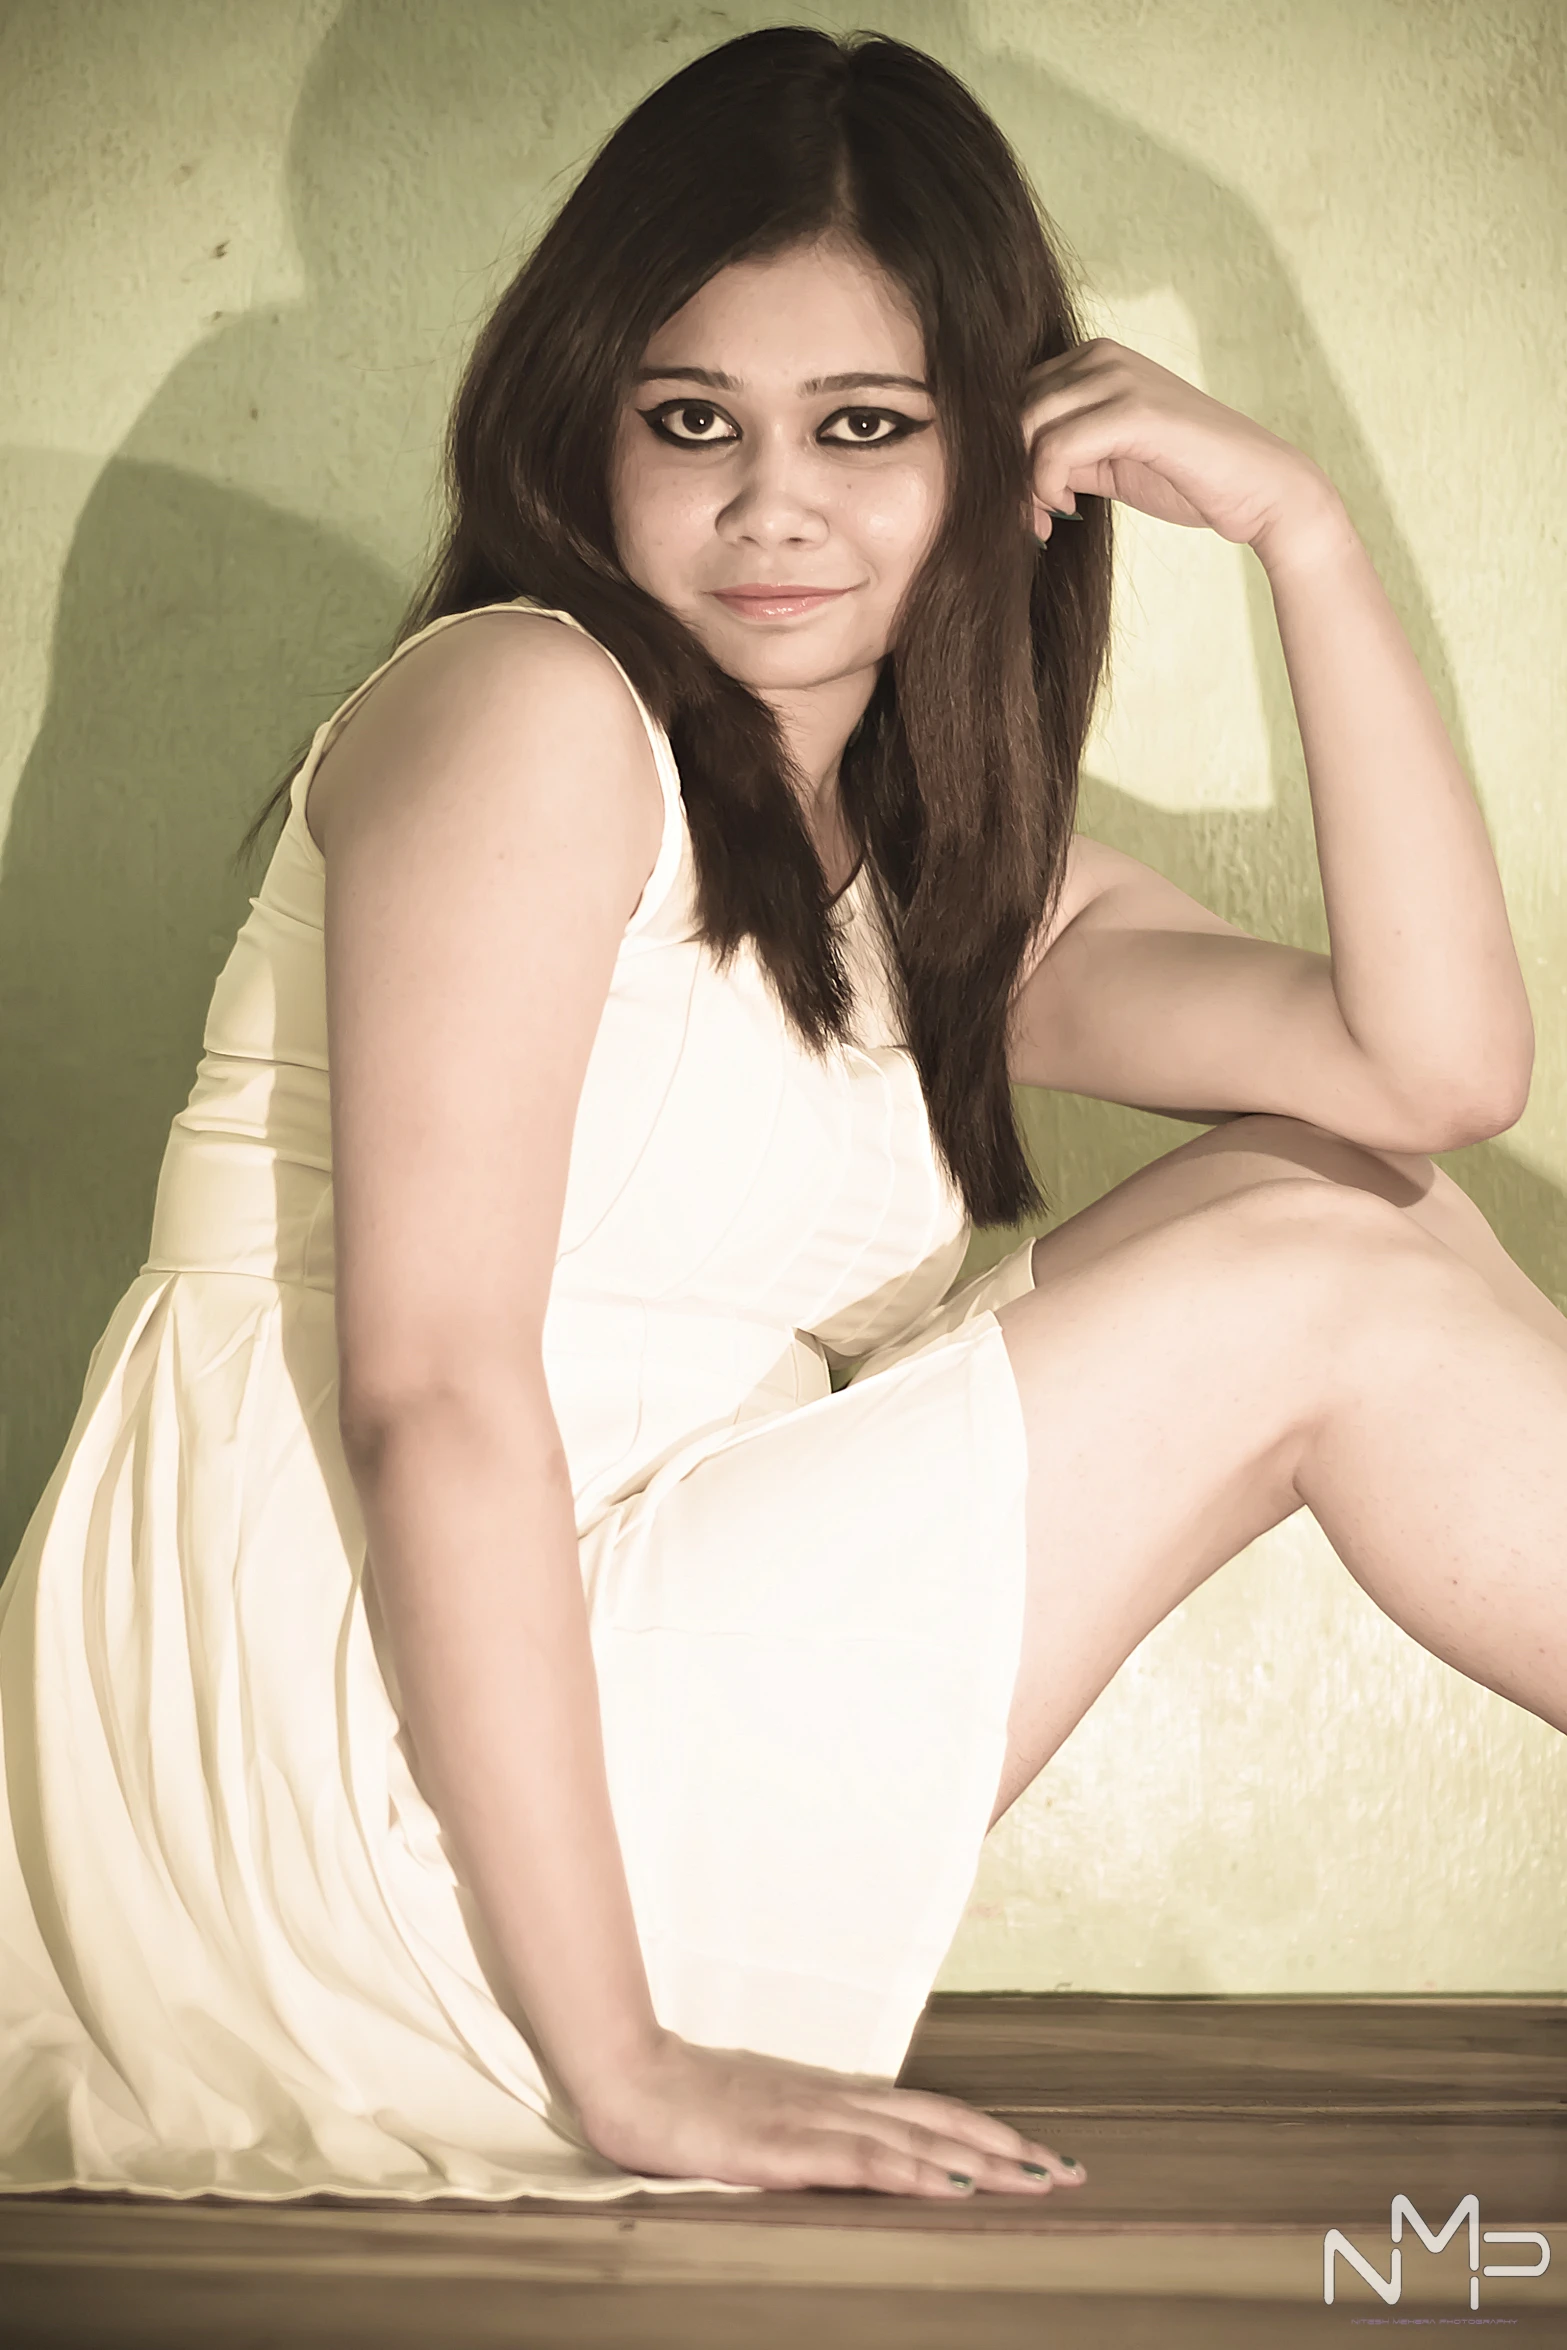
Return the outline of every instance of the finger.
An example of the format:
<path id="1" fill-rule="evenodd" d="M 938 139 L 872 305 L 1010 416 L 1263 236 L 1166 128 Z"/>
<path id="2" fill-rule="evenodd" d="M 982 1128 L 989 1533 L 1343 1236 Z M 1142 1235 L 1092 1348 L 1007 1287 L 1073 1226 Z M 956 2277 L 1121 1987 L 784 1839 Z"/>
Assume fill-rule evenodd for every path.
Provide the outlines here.
<path id="1" fill-rule="evenodd" d="M 944 2130 L 890 2116 L 883 2117 L 881 2127 L 895 2133 L 910 2152 L 970 2173 L 979 2189 L 990 2192 L 1044 2194 L 1070 2179 L 1075 2184 L 1077 2174 L 1050 2157 L 1046 2148 L 1036 2151 L 1020 2139 L 1018 2151 L 1004 2153 L 975 2146 L 972 2140 L 954 2136 Z"/>
<path id="2" fill-rule="evenodd" d="M 895 2143 L 878 2131 L 849 2131 L 825 2127 L 801 2132 L 797 2158 L 808 2167 L 810 2176 L 803 2183 L 949 2200 L 968 2200 L 977 2190 L 973 2162 L 949 2163 Z"/>
<path id="3" fill-rule="evenodd" d="M 894 2089 L 882 2092 L 870 2091 L 858 2100 L 878 2111 L 893 2114 L 942 2130 L 981 2149 L 1005 2157 L 1022 2157 L 1034 2151 L 1019 2130 L 993 2115 L 957 2099 L 934 2092 Z"/>
<path id="4" fill-rule="evenodd" d="M 876 2112 L 890 2114 L 946 2131 L 984 2150 L 1003 2155 L 1022 2154 L 1025 2143 L 1019 2131 L 989 2113 L 937 2092 L 889 2088 L 858 2093 L 854 2102 Z"/>
<path id="5" fill-rule="evenodd" d="M 1062 520 L 1080 515 L 1077 503 L 1078 491 L 1071 486 L 1074 475 L 1089 495 L 1113 494 L 1113 480 L 1108 470 L 1111 461 L 1126 450 L 1135 415 L 1108 398 L 1095 398 L 1068 406 L 1052 406 L 1056 396 L 1050 402 L 1031 408 L 1024 420 L 1028 488 L 1035 507 Z"/>
<path id="6" fill-rule="evenodd" d="M 1085 519 L 1076 490 L 1068 486 L 1068 476 L 1075 468 L 1078 459 L 1052 455 L 1047 462 L 1037 449 L 1030 456 L 1029 486 L 1030 526 L 1035 537 L 1042 543 L 1047 542 L 1056 523 L 1080 523 Z"/>
<path id="7" fill-rule="evenodd" d="M 1081 2165 L 1026 2135 L 994 2116 L 934 2092 L 889 2090 L 884 2092 L 866 2091 L 855 2100 L 867 2109 L 920 2122 L 1000 2160 L 1039 2165 L 1063 2183 L 1082 2184 L 1088 2175 Z"/>
<path id="8" fill-rule="evenodd" d="M 1045 2165 L 1025 2165 L 1011 2155 L 981 2149 L 970 2140 L 954 2136 L 945 2130 L 892 2115 L 879 2116 L 877 2125 L 901 2151 L 973 2179 L 976 2189 L 987 2192 L 1043 2194 L 1052 2191 L 1054 2181 Z"/>
<path id="9" fill-rule="evenodd" d="M 830 2125 L 853 2130 L 856 2124 L 855 2106 L 903 2148 L 969 2172 L 985 2190 L 1017 2193 L 1047 2191 L 1057 2183 L 1082 2184 L 1087 2175 L 1049 2149 L 1025 2138 L 1021 2133 L 993 2117 L 934 2094 L 914 2092 L 873 2093 L 826 2117 Z"/>
<path id="10" fill-rule="evenodd" d="M 1112 362 L 1105 347 L 1091 340 L 1069 346 L 1063 351 L 1035 364 L 1026 374 L 1024 381 L 1024 401 L 1029 407 L 1039 400 L 1060 396 L 1072 388 L 1087 385 L 1090 391 Z"/>
<path id="11" fill-rule="evenodd" d="M 813 2117 L 819 2126 L 824 2118 L 833 2128 L 853 2130 L 862 2126 L 858 2117 L 867 2114 L 902 2116 L 944 2133 L 954 2144 L 960 2170 L 966 2153 L 988 2154 L 1005 2167 L 986 2182 L 993 2186 L 1003 2183 L 1012 2191 L 1021 2191 L 1010 2165 L 1022 2171 L 1022 2186 L 1032 2188 L 1037 2182 L 1028 2171 L 1045 2171 L 1048 2184 L 1083 2185 L 1089 2175 L 1082 2164 L 980 2109 L 936 2092 L 903 2089 L 872 2079 L 776 2060 L 766 2060 L 768 2066 L 803 2086 L 808 2080 L 833 2093 L 827 2116 Z"/>

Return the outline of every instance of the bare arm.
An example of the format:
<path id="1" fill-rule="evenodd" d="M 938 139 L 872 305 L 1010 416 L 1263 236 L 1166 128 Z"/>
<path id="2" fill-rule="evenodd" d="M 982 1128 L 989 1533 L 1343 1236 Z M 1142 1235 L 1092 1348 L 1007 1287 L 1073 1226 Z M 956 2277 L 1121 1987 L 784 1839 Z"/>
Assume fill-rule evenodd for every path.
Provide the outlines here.
<path id="1" fill-rule="evenodd" d="M 1533 1054 L 1532 1018 L 1484 820 L 1372 565 L 1331 488 L 1311 486 L 1289 523 L 1256 546 L 1270 579 L 1305 751 L 1332 954 L 1252 938 L 1137 861 L 1080 836 L 1073 840 L 1066 884 L 1052 924 L 1017 993 L 1008 1055 L 1011 1078 L 1205 1121 L 1254 1110 L 1292 1114 L 1374 1147 L 1420 1152 L 1460 1147 L 1511 1126 L 1526 1102 Z"/>
<path id="2" fill-rule="evenodd" d="M 745 2050 L 710 2049 L 660 2027 L 650 1999 L 612 1811 L 566 1459 L 548 1395 L 541 1344 L 580 1090 L 624 927 L 655 858 L 663 805 L 641 717 L 599 647 L 541 615 L 477 615 L 408 653 L 352 714 L 309 792 L 327 863 L 327 981 L 337 1222 L 340 1424 L 367 1526 L 369 1559 L 419 1773 L 537 2045 L 599 2152 L 633 2171 L 783 2188 L 829 2185 L 953 2197 L 952 2173 L 1013 2193 L 1083 2176 L 1003 2122 L 945 2097 L 887 2087 Z"/>
<path id="3" fill-rule="evenodd" d="M 1135 351 L 1098 336 L 1030 370 L 1023 417 L 1037 521 L 1080 487 L 1252 547 L 1269 580 L 1303 748 L 1331 951 L 1323 957 L 1250 939 L 1159 890 L 1157 876 L 1122 878 L 1064 922 L 1034 971 L 1025 964 L 1018 1081 L 1048 1083 L 1059 1056 L 1088 1076 L 1073 1088 L 1120 1101 L 1290 1112 L 1374 1145 L 1408 1151 L 1452 1148 L 1514 1122 L 1526 1100 L 1534 1049 L 1532 1016 L 1485 823 L 1416 659 L 1334 484 L 1309 456 Z M 1101 1009 L 1107 981 L 1119 1001 Z"/>
<path id="4" fill-rule="evenodd" d="M 1012 1080 L 1155 1111 L 1167 1117 L 1212 1125 L 1255 1110 L 1294 1116 L 1375 1148 L 1411 1151 L 1453 1148 L 1510 1122 L 1509 1110 L 1464 1095 L 1409 1099 L 1362 1050 L 1342 1019 L 1329 956 L 1250 935 L 1219 916 L 1156 871 L 1117 850 L 1078 834 L 1073 840 L 1068 884 L 1047 946 L 1024 977 L 1014 1004 L 1007 1062 Z"/>
<path id="5" fill-rule="evenodd" d="M 1333 486 L 1312 471 L 1300 505 L 1254 543 L 1269 580 L 1305 755 L 1331 948 L 1334 996 L 1345 1028 L 1371 1067 L 1413 1108 L 1449 1105 L 1459 1123 L 1479 1118 L 1492 1133 L 1518 1116 L 1528 1095 L 1534 1049 L 1532 1015 L 1483 814 L 1442 723 L 1432 694 L 1373 565 Z"/>
<path id="6" fill-rule="evenodd" d="M 650 2000 L 610 1805 L 569 1478 L 538 1401 L 524 1385 L 505 1391 L 497 1378 L 483 1396 L 466 1387 L 400 1412 L 349 1449 L 367 1527 L 375 1586 L 391 1639 L 421 1783 L 453 1847 L 540 2048 L 575 2107 L 587 2117 L 624 2074 L 654 2050 L 660 2037 Z"/>
<path id="7" fill-rule="evenodd" d="M 310 812 L 327 860 L 327 978 L 339 1271 L 340 1422 L 368 1533 L 370 1570 L 390 1642 L 420 1777 L 544 2055 L 579 2111 L 659 2041 L 611 1812 L 568 1471 L 543 1372 L 541 1333 L 558 1236 L 574 1112 L 620 936 L 656 854 L 663 802 L 641 718 L 601 651 L 546 616 L 475 615 L 407 654 L 354 712 L 312 783 Z"/>

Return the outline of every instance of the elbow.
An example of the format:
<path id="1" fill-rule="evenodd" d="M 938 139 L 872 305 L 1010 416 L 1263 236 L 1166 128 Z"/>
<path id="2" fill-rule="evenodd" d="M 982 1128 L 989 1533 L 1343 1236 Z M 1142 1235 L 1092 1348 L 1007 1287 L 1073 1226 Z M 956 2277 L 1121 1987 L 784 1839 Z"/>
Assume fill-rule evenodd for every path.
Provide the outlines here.
<path id="1" fill-rule="evenodd" d="M 1464 1141 L 1483 1141 L 1503 1134 L 1517 1124 L 1527 1106 L 1531 1090 L 1535 1049 L 1533 1024 L 1530 1018 L 1512 1053 L 1498 1052 L 1485 1084 L 1478 1088 Z"/>
<path id="2" fill-rule="evenodd" d="M 1407 1152 L 1428 1154 L 1466 1148 L 1506 1133 L 1521 1119 L 1530 1097 L 1535 1051 L 1534 1023 L 1526 1008 L 1521 1024 L 1506 1032 L 1497 1024 L 1489 1038 L 1484 1067 L 1473 1063 L 1441 1072 L 1433 1062 L 1419 1082 L 1406 1071 L 1403 1082 L 1391 1087 L 1384 1072 L 1384 1099 L 1393 1109 L 1404 1139 L 1396 1146 Z"/>
<path id="3" fill-rule="evenodd" d="M 1503 1135 L 1517 1124 L 1527 1103 L 1528 1088 L 1515 1097 L 1508 1097 L 1500 1107 L 1493 1103 L 1464 1122 L 1462 1129 L 1453 1140 L 1442 1145 L 1444 1149 L 1462 1148 Z"/>
<path id="4" fill-rule="evenodd" d="M 1517 1123 L 1527 1105 L 1530 1089 L 1528 1074 L 1519 1079 L 1494 1078 L 1489 1084 L 1449 1097 L 1431 1109 L 1423 1121 L 1424 1138 L 1408 1147 L 1428 1153 L 1466 1148 L 1506 1133 Z"/>
<path id="5" fill-rule="evenodd" d="M 470 1366 L 449 1377 L 434 1373 L 397 1382 L 341 1380 L 337 1419 L 344 1455 L 356 1480 L 375 1475 L 389 1451 L 401 1450 L 409 1441 L 485 1451 L 497 1445 L 513 1458 L 526 1458 L 533 1463 L 565 1457 L 541 1363 L 489 1362 L 481 1377 Z"/>

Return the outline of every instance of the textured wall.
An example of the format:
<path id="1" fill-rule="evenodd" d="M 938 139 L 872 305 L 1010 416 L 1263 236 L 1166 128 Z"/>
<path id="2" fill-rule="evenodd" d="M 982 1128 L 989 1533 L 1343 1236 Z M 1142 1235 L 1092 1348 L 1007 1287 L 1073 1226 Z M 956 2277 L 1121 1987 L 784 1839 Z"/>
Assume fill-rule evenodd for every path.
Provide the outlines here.
<path id="1" fill-rule="evenodd" d="M 943 0 L 851 13 L 518 0 L 20 0 L 0 20 L 5 703 L 0 709 L 0 1560 L 9 1555 L 67 1432 L 90 1346 L 143 1255 L 162 1140 L 192 1081 L 207 996 L 260 872 L 230 863 L 240 831 L 298 744 L 380 653 L 426 542 L 436 440 L 464 341 L 528 235 L 607 127 L 655 80 L 731 32 L 787 17 L 876 26 L 934 51 L 967 77 L 1016 142 L 1089 283 L 1093 320 L 1309 450 L 1338 484 L 1412 638 L 1485 807 L 1537 1016 L 1534 1096 L 1513 1133 L 1445 1160 L 1542 1288 L 1567 1297 L 1567 926 L 1559 746 L 1567 491 L 1559 390 L 1567 375 L 1567 20 L 1554 0 Z M 1149 1637 L 990 1842 L 945 1986 L 1261 1991 L 1567 1990 L 1567 1741 L 1431 1658 L 1374 1610 L 1302 1512 L 1210 1581 Z M 1265 578 L 1249 553 L 1123 512 L 1114 690 L 1090 750 L 1082 822 L 1257 933 L 1325 949 L 1308 795 Z M 1193 1130 L 1071 1097 L 1020 1096 L 1050 1197 L 1067 1214 Z M 966 1269 L 989 1263 L 1014 1236 L 984 1233 Z"/>

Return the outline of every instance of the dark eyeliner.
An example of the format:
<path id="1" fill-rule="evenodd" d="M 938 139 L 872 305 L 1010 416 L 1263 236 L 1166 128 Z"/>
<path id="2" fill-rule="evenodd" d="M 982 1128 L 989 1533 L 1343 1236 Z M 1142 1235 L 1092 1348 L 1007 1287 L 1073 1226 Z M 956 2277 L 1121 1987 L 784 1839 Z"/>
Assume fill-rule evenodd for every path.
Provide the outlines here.
<path id="1" fill-rule="evenodd" d="M 833 442 L 828 445 L 875 448 L 889 446 L 929 427 L 931 419 L 911 418 L 899 411 L 855 406 L 834 411 L 824 422 L 822 429 L 848 415 L 870 415 L 893 424 L 894 431 L 873 442 Z"/>
<path id="2" fill-rule="evenodd" d="M 682 399 L 669 399 L 637 412 L 666 445 L 684 448 L 699 448 L 729 445 L 726 441 L 703 441 L 683 439 L 668 431 L 661 420 L 665 411 L 694 407 L 709 408 L 717 417 L 723 414 L 714 403 L 693 397 Z M 730 438 L 738 438 L 737 432 Z"/>
<path id="3" fill-rule="evenodd" d="M 821 432 L 847 415 L 870 415 L 890 423 L 895 429 L 873 441 L 833 440 L 825 444 L 831 447 L 884 448 L 929 428 L 934 419 L 911 418 L 900 412 L 888 409 L 853 406 L 833 411 L 823 422 Z M 725 414 L 713 402 L 690 398 L 667 400 L 636 412 L 666 445 L 689 449 L 715 448 L 731 445 L 738 436 L 737 432 L 722 440 L 683 439 L 669 431 L 662 421 L 666 411 L 692 407 L 706 408 L 717 417 Z"/>

